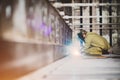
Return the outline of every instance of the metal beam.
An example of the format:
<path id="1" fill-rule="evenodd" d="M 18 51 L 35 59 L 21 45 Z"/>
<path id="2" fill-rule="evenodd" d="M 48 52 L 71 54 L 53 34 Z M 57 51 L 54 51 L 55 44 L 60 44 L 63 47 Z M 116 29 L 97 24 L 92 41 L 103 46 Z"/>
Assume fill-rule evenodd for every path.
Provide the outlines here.
<path id="1" fill-rule="evenodd" d="M 82 24 L 74 24 L 75 26 L 79 25 L 77 26 L 82 25 L 120 25 L 120 23 L 86 23 Z M 68 25 L 72 25 L 70 22 Z"/>
<path id="2" fill-rule="evenodd" d="M 112 28 L 109 27 L 105 28 L 107 27 L 97 28 L 87 28 L 89 27 L 85 28 L 86 27 L 80 28 L 76 27 L 75 30 L 84 29 L 89 30 L 90 29 L 95 30 L 99 30 L 100 29 L 104 30 L 115 29 L 113 30 L 117 29 L 120 30 L 120 28 L 116 27 L 118 28 L 110 27 Z"/>
<path id="3" fill-rule="evenodd" d="M 120 16 L 64 16 L 63 18 L 65 19 L 74 18 L 78 19 L 83 18 L 120 18 Z"/>
<path id="4" fill-rule="evenodd" d="M 71 3 L 73 4 L 69 3 L 65 3 L 60 5 L 63 7 L 68 7 L 81 6 L 116 6 L 120 5 L 120 3 Z"/>

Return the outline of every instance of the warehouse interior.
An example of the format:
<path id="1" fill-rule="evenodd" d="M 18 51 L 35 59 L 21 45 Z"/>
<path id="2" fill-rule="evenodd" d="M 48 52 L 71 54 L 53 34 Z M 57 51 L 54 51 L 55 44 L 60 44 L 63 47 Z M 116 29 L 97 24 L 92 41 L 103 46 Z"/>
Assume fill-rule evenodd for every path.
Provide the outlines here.
<path id="1" fill-rule="evenodd" d="M 55 6 L 59 12 L 66 22 L 70 27 L 73 31 L 75 35 L 80 29 L 87 29 L 87 31 L 96 32 L 101 35 L 104 35 L 109 36 L 109 41 L 112 46 L 115 42 L 115 39 L 112 38 L 116 36 L 114 35 L 119 35 L 119 11 L 120 11 L 118 7 L 120 2 L 116 0 L 73 0 L 69 1 L 65 0 L 61 1 L 63 0 L 50 0 L 54 7 Z"/>
<path id="2" fill-rule="evenodd" d="M 120 26 L 119 28 L 120 22 L 120 0 L 0 0 L 0 80 L 120 80 Z M 98 34 L 106 39 L 117 54 L 104 55 L 104 57 L 93 57 L 87 58 L 89 57 L 82 56 L 82 49 L 79 42 L 77 38 L 77 34 L 79 33 L 81 29 L 85 30 L 88 32 L 93 32 Z"/>

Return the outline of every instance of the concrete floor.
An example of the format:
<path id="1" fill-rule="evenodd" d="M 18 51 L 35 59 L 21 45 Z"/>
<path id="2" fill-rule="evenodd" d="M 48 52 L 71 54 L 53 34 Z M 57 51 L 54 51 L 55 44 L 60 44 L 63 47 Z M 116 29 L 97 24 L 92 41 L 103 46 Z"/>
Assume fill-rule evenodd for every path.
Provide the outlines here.
<path id="1" fill-rule="evenodd" d="M 24 77 L 19 78 L 18 80 L 120 80 L 120 58 L 84 58 L 80 56 L 67 56 L 69 57 L 65 57 L 65 58 L 58 61 L 49 65 L 50 66 L 47 66 L 41 69 L 24 76 Z"/>

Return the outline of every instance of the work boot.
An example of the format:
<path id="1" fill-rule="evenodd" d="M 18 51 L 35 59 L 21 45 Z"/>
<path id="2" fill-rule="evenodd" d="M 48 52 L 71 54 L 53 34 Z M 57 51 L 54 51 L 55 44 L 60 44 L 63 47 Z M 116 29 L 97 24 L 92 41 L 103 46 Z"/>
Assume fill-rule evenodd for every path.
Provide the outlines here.
<path id="1" fill-rule="evenodd" d="M 84 58 L 106 58 L 106 57 L 99 54 L 95 54 L 83 53 L 82 56 Z"/>

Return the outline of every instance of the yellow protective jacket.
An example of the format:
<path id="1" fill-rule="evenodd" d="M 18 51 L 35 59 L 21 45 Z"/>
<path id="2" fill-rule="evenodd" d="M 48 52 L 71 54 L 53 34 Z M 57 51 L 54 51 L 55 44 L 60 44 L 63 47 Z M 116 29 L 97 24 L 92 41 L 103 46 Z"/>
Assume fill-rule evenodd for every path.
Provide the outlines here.
<path id="1" fill-rule="evenodd" d="M 107 50 L 111 47 L 110 46 L 106 39 L 103 37 L 97 34 L 92 32 L 88 32 L 86 35 L 85 40 L 85 52 L 91 54 L 97 54 L 102 55 L 102 49 Z"/>

